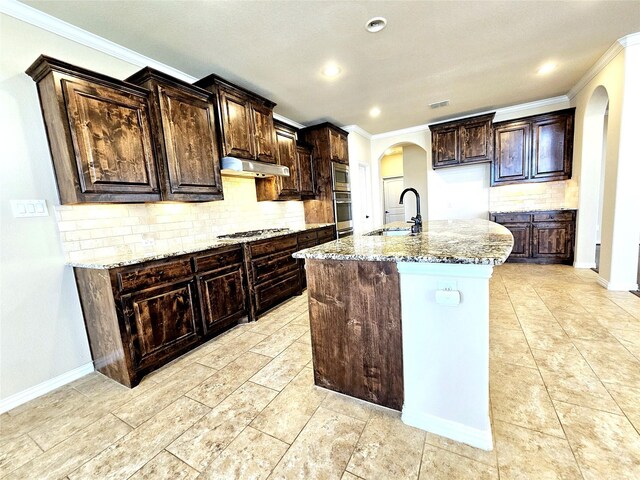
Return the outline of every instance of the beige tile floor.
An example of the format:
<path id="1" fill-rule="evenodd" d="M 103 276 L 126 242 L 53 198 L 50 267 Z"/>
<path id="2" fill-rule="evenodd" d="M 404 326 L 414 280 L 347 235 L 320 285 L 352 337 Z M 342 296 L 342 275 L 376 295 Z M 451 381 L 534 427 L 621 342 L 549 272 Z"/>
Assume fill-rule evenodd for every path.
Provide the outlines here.
<path id="1" fill-rule="evenodd" d="M 313 387 L 306 296 L 295 298 L 255 323 L 237 327 L 144 379 L 133 391 L 94 373 L 1 416 L 0 471 L 5 478 L 134 479 L 150 478 L 277 479 L 513 479 L 640 479 L 640 299 L 629 293 L 611 293 L 596 285 L 594 272 L 561 266 L 528 266 L 508 264 L 497 268 L 491 283 L 491 399 L 495 449 L 488 453 L 403 425 L 397 413 Z"/>

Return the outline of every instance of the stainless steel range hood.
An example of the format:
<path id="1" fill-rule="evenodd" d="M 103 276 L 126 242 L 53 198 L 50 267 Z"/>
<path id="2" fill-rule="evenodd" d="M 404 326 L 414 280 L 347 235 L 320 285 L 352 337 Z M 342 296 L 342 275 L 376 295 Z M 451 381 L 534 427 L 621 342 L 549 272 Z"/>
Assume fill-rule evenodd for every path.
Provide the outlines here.
<path id="1" fill-rule="evenodd" d="M 228 176 L 237 176 L 261 178 L 276 176 L 290 176 L 289 168 L 284 166 L 251 160 L 247 160 L 231 157 L 222 157 L 222 165 L 221 174 Z"/>

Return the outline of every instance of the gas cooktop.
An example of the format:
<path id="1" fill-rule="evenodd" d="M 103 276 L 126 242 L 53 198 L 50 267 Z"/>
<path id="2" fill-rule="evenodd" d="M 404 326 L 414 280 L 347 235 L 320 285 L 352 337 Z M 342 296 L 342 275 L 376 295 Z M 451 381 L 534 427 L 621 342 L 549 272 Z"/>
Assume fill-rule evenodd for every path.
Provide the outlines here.
<path id="1" fill-rule="evenodd" d="M 283 233 L 290 231 L 290 228 L 273 228 L 271 229 L 267 229 L 239 232 L 218 236 L 218 239 L 236 239 L 257 237 L 268 234 Z"/>

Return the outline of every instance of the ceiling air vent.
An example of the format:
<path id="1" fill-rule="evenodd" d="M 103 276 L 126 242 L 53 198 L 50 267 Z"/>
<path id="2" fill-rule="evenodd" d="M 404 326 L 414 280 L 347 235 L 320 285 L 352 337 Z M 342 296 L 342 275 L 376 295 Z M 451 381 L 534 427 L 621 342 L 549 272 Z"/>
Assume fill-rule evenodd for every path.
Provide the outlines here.
<path id="1" fill-rule="evenodd" d="M 448 106 L 449 104 L 449 100 L 446 100 L 442 101 L 429 104 L 429 107 L 433 109 L 439 108 L 441 107 Z"/>

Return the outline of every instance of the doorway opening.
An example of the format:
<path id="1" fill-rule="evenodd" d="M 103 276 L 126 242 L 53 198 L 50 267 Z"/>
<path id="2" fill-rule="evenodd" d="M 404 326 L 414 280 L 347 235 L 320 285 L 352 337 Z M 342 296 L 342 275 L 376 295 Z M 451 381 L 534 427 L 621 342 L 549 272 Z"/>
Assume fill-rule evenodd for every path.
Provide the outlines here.
<path id="1" fill-rule="evenodd" d="M 421 146 L 411 141 L 393 144 L 385 149 L 379 159 L 379 192 L 378 197 L 382 215 L 378 217 L 383 224 L 398 221 L 409 221 L 417 212 L 416 198 L 412 195 L 405 198 L 404 206 L 399 204 L 400 196 L 404 189 L 411 187 L 417 190 L 420 195 L 420 206 L 425 221 L 428 220 L 427 199 L 427 193 L 428 159 L 426 150 Z"/>

